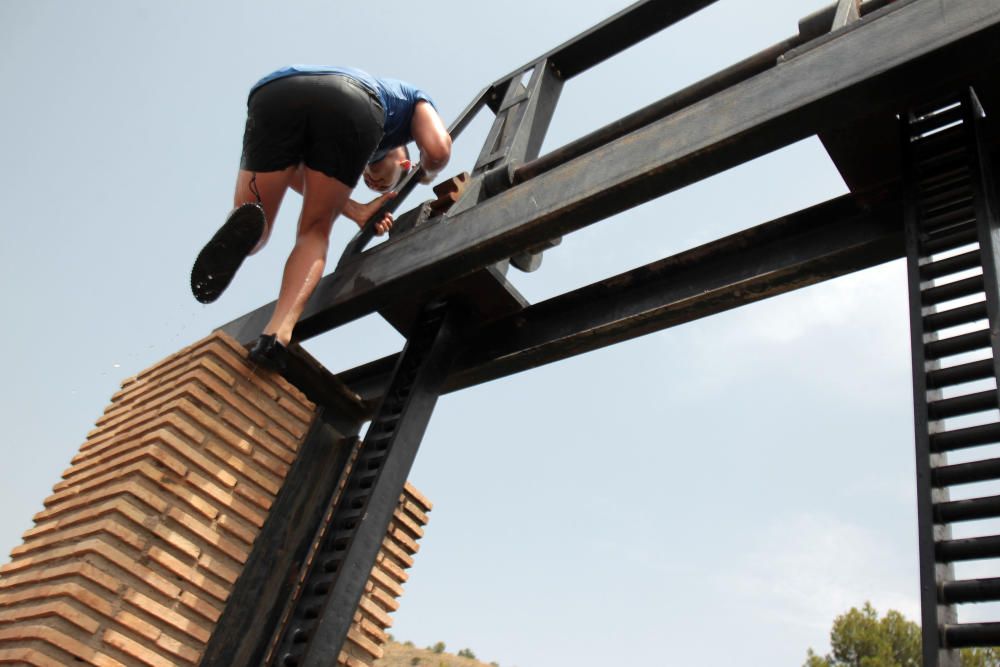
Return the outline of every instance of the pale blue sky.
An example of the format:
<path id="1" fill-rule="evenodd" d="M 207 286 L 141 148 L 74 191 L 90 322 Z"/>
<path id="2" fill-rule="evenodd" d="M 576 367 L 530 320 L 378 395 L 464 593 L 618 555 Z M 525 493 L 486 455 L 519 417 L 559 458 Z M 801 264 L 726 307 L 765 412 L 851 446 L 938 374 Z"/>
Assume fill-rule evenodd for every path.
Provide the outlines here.
<path id="1" fill-rule="evenodd" d="M 909 357 L 903 265 L 896 263 L 442 398 L 411 478 L 436 504 L 393 633 L 423 646 L 440 640 L 507 667 L 663 665 L 798 665 L 810 645 L 822 651 L 833 616 L 866 600 L 917 616 L 917 586 Z M 385 3 L 0 0 L 0 192 L 4 206 L 0 267 L 6 381 L 0 389 L 4 460 L 0 471 L 0 551 L 9 554 L 121 380 L 274 297 L 298 208 L 298 196 L 288 196 L 270 248 L 247 264 L 221 301 L 207 308 L 192 300 L 186 283 L 193 256 L 230 209 L 248 87 L 260 76 L 289 62 L 344 64 L 411 81 L 430 91 L 448 123 L 486 84 L 627 5 L 623 0 Z M 532 275 L 511 274 L 533 302 L 841 194 L 845 186 L 814 138 L 572 235 Z M 797 32 L 797 20 L 825 4 L 816 0 L 724 1 L 567 84 L 545 146 L 551 149 Z M 332 370 L 344 369 L 399 349 L 401 338 L 374 316 L 314 340 L 306 347 Z M 446 176 L 470 168 L 489 123 L 485 116 L 459 140 Z M 334 226 L 333 258 L 354 231 L 343 219 Z"/>

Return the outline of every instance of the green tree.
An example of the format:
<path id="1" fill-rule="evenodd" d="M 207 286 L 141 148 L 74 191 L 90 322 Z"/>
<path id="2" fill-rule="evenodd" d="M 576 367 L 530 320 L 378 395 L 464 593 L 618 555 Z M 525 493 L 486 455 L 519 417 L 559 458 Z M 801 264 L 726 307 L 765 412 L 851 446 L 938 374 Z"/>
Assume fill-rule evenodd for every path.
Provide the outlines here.
<path id="1" fill-rule="evenodd" d="M 810 647 L 804 667 L 922 667 L 920 627 L 897 611 L 889 610 L 883 618 L 879 619 L 877 611 L 867 601 L 861 609 L 853 608 L 835 619 L 830 635 L 832 652 L 820 658 Z M 961 649 L 962 667 L 1000 667 L 1000 647 Z"/>
<path id="2" fill-rule="evenodd" d="M 963 667 L 1000 667 L 1000 647 L 989 647 L 987 648 L 980 648 L 962 649 L 961 654 Z"/>
<path id="3" fill-rule="evenodd" d="M 835 619 L 830 635 L 831 653 L 824 657 L 819 657 L 809 648 L 804 667 L 921 667 L 920 627 L 896 611 L 890 610 L 882 619 L 868 601 L 861 609 L 853 608 Z"/>
<path id="4" fill-rule="evenodd" d="M 432 646 L 430 650 L 437 654 L 443 653 L 446 647 L 445 643 L 443 641 L 439 641 Z"/>

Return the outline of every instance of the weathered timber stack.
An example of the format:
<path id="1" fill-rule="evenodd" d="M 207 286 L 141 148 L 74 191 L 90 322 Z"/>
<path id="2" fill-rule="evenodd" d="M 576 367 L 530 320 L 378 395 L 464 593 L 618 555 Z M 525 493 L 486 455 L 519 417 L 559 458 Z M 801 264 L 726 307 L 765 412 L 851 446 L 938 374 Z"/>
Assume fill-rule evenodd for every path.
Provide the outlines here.
<path id="1" fill-rule="evenodd" d="M 423 534 L 423 529 L 428 519 L 427 514 L 432 508 L 431 503 L 411 485 L 407 484 L 401 497 L 365 589 L 364 593 L 338 660 L 338 664 L 350 667 L 371 667 L 377 659 L 382 657 L 388 638 L 386 631 L 391 625 L 390 613 L 399 607 L 398 598 L 403 594 L 402 585 L 408 578 L 406 570 L 413 565 L 413 557 L 419 548 L 417 541 Z"/>
<path id="2" fill-rule="evenodd" d="M 48 499 L 0 575 L 0 664 L 61 665 L 80 663 L 100 666 L 197 664 L 316 414 L 316 407 L 305 395 L 278 375 L 252 370 L 243 348 L 226 336 L 215 333 L 123 383 Z M 356 616 L 356 626 L 341 658 L 345 665 L 370 664 L 379 654 L 404 580 L 430 504 L 408 485 Z"/>

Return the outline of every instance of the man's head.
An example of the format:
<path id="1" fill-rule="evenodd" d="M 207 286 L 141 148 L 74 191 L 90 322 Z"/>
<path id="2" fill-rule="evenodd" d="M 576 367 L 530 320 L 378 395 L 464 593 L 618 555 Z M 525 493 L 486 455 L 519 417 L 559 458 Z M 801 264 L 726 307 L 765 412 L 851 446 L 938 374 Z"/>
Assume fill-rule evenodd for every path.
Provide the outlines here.
<path id="1" fill-rule="evenodd" d="M 363 175 L 365 183 L 370 189 L 380 192 L 385 192 L 394 189 L 411 168 L 411 164 L 408 151 L 404 145 L 388 151 L 384 157 L 367 165 L 364 170 Z"/>

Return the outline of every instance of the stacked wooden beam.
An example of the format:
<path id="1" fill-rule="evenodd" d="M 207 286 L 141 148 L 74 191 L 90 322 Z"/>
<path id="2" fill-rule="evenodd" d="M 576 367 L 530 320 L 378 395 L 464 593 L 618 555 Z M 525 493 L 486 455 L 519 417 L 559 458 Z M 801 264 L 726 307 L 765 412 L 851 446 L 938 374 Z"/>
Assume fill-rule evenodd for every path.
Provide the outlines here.
<path id="1" fill-rule="evenodd" d="M 225 335 L 215 333 L 125 382 L 48 498 L 7 565 L 0 568 L 0 664 L 65 665 L 80 662 L 99 666 L 138 665 L 160 666 L 197 664 L 317 411 L 312 402 L 280 376 L 253 370 L 242 347 Z M 430 504 L 410 487 L 404 495 L 359 612 L 354 642 L 361 648 L 345 647 L 345 653 L 380 654 L 388 619 L 416 546 Z"/>
<path id="2" fill-rule="evenodd" d="M 398 599 L 403 593 L 402 585 L 409 578 L 405 571 L 412 566 L 414 556 L 419 548 L 418 541 L 422 536 L 432 504 L 408 482 L 394 514 L 374 567 L 368 581 L 346 641 L 339 656 L 338 664 L 348 667 L 371 667 L 377 659 L 382 657 L 384 646 L 388 640 L 387 630 L 393 621 L 389 615 L 399 607 Z"/>

